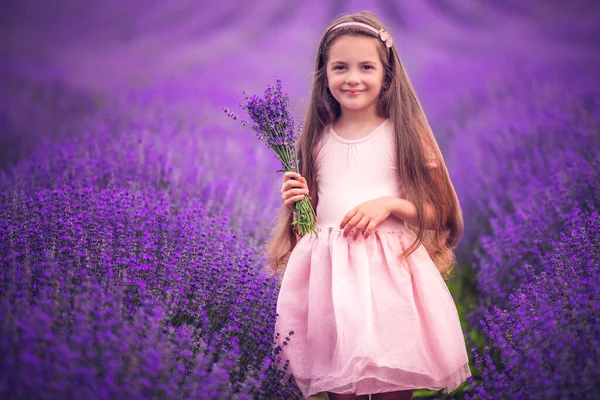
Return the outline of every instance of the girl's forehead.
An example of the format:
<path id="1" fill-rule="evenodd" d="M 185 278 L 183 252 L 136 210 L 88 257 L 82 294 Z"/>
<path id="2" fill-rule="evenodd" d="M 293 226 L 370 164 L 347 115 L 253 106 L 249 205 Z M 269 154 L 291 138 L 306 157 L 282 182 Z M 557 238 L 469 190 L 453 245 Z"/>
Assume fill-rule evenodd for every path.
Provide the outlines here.
<path id="1" fill-rule="evenodd" d="M 377 39 L 372 37 L 348 35 L 344 35 L 334 41 L 329 48 L 328 53 L 328 62 L 357 62 L 370 61 L 375 62 L 379 61 L 379 55 Z"/>

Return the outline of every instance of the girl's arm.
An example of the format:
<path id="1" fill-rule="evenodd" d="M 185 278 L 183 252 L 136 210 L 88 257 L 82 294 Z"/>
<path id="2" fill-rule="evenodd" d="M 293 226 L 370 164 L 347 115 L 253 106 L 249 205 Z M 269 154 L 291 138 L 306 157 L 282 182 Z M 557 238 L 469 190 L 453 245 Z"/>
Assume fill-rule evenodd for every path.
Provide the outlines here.
<path id="1" fill-rule="evenodd" d="M 414 226 L 418 226 L 417 214 L 417 210 L 414 204 L 408 200 L 396 197 L 386 197 L 386 203 L 390 214 L 405 221 L 409 224 Z M 426 203 L 424 206 L 425 229 L 435 229 L 436 219 L 436 212 L 435 208 L 432 204 Z"/>

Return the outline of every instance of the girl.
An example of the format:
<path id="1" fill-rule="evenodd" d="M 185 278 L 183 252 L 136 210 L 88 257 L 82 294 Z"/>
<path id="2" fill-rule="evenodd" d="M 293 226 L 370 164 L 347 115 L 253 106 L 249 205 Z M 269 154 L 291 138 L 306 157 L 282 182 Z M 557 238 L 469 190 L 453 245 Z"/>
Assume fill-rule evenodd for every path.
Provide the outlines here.
<path id="1" fill-rule="evenodd" d="M 328 27 L 319 44 L 311 97 L 304 129 L 299 141 L 300 174 L 285 173 L 281 191 L 284 205 L 268 247 L 268 259 L 275 272 L 285 270 L 278 299 L 276 333 L 294 332 L 288 344 L 283 347 L 283 360 L 290 360 L 290 370 L 304 396 L 326 391 L 330 399 L 379 399 L 411 399 L 413 389 L 421 388 L 453 390 L 471 375 L 466 348 L 455 304 L 440 273 L 448 274 L 454 265 L 452 250 L 464 232 L 461 210 L 441 153 L 390 36 L 380 21 L 368 12 L 338 18 Z M 310 192 L 317 217 L 318 236 L 305 236 L 300 239 L 291 227 L 294 216 L 292 205 Z"/>

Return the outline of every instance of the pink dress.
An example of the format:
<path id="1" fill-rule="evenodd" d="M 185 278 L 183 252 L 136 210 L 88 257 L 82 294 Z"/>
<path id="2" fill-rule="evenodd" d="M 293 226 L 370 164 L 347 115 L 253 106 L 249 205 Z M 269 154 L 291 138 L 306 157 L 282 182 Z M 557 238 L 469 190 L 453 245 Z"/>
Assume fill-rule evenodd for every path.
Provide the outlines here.
<path id="1" fill-rule="evenodd" d="M 392 123 L 386 121 L 364 138 L 350 140 L 340 138 L 329 126 L 325 129 L 318 158 L 319 200 L 316 212 L 319 237 L 305 235 L 295 247 L 289 259 L 282 282 L 277 305 L 278 318 L 275 331 L 283 337 L 294 331 L 288 344 L 283 348 L 282 359 L 290 361 L 290 370 L 305 397 L 321 392 L 367 394 L 423 388 L 453 390 L 471 375 L 465 343 L 454 301 L 443 279 L 423 246 L 409 256 L 407 263 L 401 263 L 397 257 L 403 250 L 409 248 L 416 236 L 401 220 L 391 216 L 377 226 L 374 234 L 365 239 L 361 235 L 354 241 L 351 236 L 344 238 L 339 226 L 345 214 L 360 203 L 384 196 L 402 196 L 402 185 L 398 182 L 393 143 Z"/>

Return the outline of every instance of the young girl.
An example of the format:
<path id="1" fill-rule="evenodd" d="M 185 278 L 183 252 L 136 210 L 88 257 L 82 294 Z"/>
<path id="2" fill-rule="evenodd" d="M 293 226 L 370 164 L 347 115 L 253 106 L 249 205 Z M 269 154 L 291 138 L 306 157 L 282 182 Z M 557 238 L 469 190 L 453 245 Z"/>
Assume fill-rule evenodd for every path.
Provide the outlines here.
<path id="1" fill-rule="evenodd" d="M 309 109 L 299 144 L 300 174 L 286 173 L 281 190 L 284 204 L 268 248 L 269 263 L 277 271 L 284 271 L 277 306 L 278 318 L 276 329 L 284 337 L 292 330 L 291 340 L 283 348 L 283 360 L 290 360 L 290 370 L 305 397 L 326 391 L 330 399 L 380 399 L 411 399 L 413 389 L 421 388 L 453 390 L 470 376 L 467 352 L 456 308 L 442 276 L 452 269 L 454 262 L 452 250 L 464 232 L 461 210 L 443 158 L 390 36 L 380 21 L 369 12 L 340 17 L 328 27 L 319 44 Z M 291 227 L 294 203 L 310 192 L 317 217 L 318 237 L 309 234 L 300 239 Z"/>

